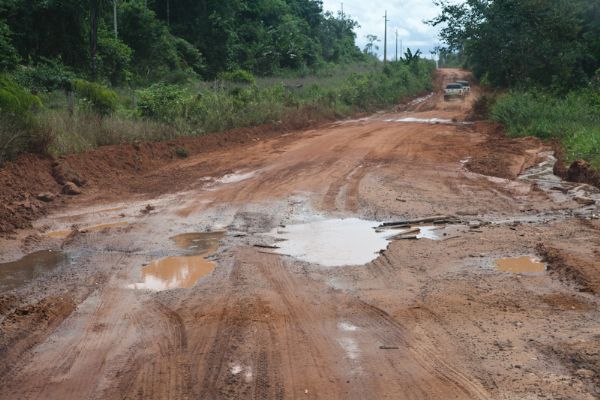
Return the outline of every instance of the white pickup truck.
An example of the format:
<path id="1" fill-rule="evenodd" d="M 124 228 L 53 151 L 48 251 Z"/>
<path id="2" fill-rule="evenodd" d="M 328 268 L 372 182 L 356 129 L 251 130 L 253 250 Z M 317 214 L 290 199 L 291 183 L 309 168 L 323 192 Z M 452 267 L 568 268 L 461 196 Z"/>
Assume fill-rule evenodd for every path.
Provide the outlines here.
<path id="1" fill-rule="evenodd" d="M 453 98 L 461 98 L 465 96 L 466 92 L 465 88 L 459 83 L 451 83 L 446 86 L 446 87 L 444 91 L 444 100 L 449 100 Z"/>

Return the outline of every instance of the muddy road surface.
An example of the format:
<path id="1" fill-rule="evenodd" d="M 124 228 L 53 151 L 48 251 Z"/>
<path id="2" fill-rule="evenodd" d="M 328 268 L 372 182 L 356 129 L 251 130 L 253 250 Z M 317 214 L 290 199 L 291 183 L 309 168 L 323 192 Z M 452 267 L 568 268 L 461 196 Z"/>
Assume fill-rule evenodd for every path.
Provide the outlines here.
<path id="1" fill-rule="evenodd" d="M 436 91 L 392 111 L 309 130 L 256 138 L 243 145 L 221 147 L 166 164 L 142 176 L 126 175 L 92 185 L 12 237 L 0 241 L 0 399 L 596 399 L 600 397 L 600 229 L 597 191 L 590 187 L 564 182 L 552 175 L 553 158 L 550 149 L 536 139 L 506 139 L 491 123 L 467 121 L 478 88 L 464 101 L 444 102 L 441 86 L 469 74 L 458 70 L 439 70 Z"/>

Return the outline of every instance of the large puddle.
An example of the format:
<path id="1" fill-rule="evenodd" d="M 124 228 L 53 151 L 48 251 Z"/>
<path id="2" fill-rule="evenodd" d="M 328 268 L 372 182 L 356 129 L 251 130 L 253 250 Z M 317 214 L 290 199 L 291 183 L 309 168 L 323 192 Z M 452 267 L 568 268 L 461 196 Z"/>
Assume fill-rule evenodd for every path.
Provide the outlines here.
<path id="1" fill-rule="evenodd" d="M 171 238 L 175 243 L 178 248 L 191 251 L 190 255 L 168 257 L 153 261 L 142 269 L 142 282 L 129 285 L 130 288 L 137 289 L 145 289 L 157 291 L 179 288 L 191 288 L 198 280 L 214 271 L 216 264 L 205 258 L 218 249 L 219 243 L 225 232 L 208 232 L 206 233 L 188 233 L 175 236 Z"/>
<path id="2" fill-rule="evenodd" d="M 68 262 L 69 258 L 66 254 L 60 251 L 46 250 L 30 253 L 19 260 L 0 264 L 0 292 L 15 289 L 35 279 L 44 273 L 52 270 Z"/>
<path id="3" fill-rule="evenodd" d="M 273 252 L 289 256 L 308 262 L 330 267 L 349 265 L 363 265 L 375 259 L 380 251 L 386 249 L 389 243 L 388 239 L 398 234 L 397 230 L 379 231 L 373 229 L 379 226 L 380 222 L 363 220 L 355 218 L 335 219 L 323 220 L 295 225 L 289 225 L 284 228 L 279 228 L 270 233 L 277 238 L 277 248 Z"/>
<path id="4" fill-rule="evenodd" d="M 496 268 L 501 271 L 515 273 L 540 273 L 546 270 L 545 264 L 531 257 L 527 256 L 522 257 L 514 258 L 508 258 L 500 259 L 496 261 Z"/>

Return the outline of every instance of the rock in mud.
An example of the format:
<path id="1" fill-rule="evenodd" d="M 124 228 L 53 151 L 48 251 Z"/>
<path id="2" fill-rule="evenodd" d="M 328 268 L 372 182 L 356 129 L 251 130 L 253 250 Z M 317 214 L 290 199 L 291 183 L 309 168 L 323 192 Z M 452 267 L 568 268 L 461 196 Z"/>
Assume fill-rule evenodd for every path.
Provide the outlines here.
<path id="1" fill-rule="evenodd" d="M 83 192 L 81 190 L 75 183 L 71 182 L 68 182 L 63 186 L 62 191 L 62 193 L 68 195 L 79 195 Z"/>
<path id="2" fill-rule="evenodd" d="M 45 193 L 41 193 L 36 196 L 38 200 L 45 202 L 50 202 L 54 201 L 55 197 L 55 195 L 49 192 L 43 192 Z"/>
<path id="3" fill-rule="evenodd" d="M 597 185 L 600 184 L 600 173 L 594 170 L 590 163 L 584 160 L 575 160 L 571 165 L 567 171 L 567 180 L 574 182 L 582 182 L 589 183 L 593 185 Z"/>

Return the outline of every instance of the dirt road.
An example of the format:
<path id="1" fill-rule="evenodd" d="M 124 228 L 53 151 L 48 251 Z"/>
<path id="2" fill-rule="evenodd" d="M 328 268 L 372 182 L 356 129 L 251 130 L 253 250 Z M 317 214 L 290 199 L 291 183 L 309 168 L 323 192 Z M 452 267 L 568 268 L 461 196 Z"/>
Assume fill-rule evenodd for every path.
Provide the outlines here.
<path id="1" fill-rule="evenodd" d="M 507 140 L 489 122 L 466 123 L 476 92 L 464 101 L 443 102 L 442 84 L 467 76 L 463 70 L 440 70 L 436 92 L 390 112 L 334 123 L 317 129 L 253 138 L 241 145 L 217 147 L 182 160 L 175 160 L 141 176 L 128 171 L 96 184 L 10 239 L 0 240 L 0 262 L 12 261 L 35 250 L 63 251 L 68 261 L 0 293 L 0 399 L 591 399 L 600 398 L 600 228 L 597 195 L 592 188 L 561 182 L 543 167 L 552 164 L 546 146 L 534 139 Z M 345 227 L 326 236 L 322 229 L 303 230 L 299 224 L 357 218 L 375 223 L 434 216 L 446 216 L 431 238 L 386 241 L 385 249 L 374 248 L 359 235 L 375 235 L 373 228 Z M 496 268 L 497 259 L 524 256 L 538 257 L 547 266 L 543 272 L 513 273 Z M 179 270 L 181 257 L 192 254 L 215 264 L 190 288 L 172 288 L 189 281 L 190 264 Z M 224 232 L 199 252 L 200 239 L 173 242 L 172 236 L 197 232 Z M 372 257 L 366 265 L 329 265 L 327 260 L 352 260 L 353 250 Z M 177 256 L 164 273 L 149 274 L 162 266 L 158 261 Z M 283 239 L 300 229 L 299 239 Z M 305 238 L 310 243 L 296 252 Z"/>

